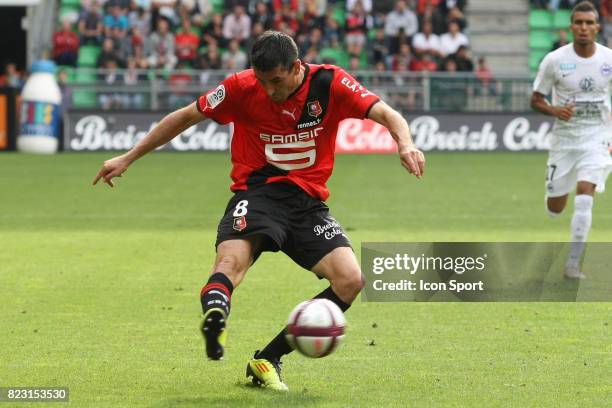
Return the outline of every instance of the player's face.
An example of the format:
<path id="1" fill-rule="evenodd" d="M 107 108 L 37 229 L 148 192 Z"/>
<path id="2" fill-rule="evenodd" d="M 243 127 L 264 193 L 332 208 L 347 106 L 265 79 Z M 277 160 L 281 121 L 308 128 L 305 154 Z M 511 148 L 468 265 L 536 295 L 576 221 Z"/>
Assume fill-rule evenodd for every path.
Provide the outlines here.
<path id="1" fill-rule="evenodd" d="M 571 28 L 574 36 L 574 40 L 577 44 L 586 45 L 593 43 L 595 40 L 600 27 L 597 21 L 596 13 L 590 12 L 575 12 L 572 19 Z"/>
<path id="2" fill-rule="evenodd" d="M 301 70 L 299 61 L 296 61 L 290 70 L 287 70 L 283 67 L 279 65 L 274 69 L 268 72 L 254 71 L 256 77 L 271 99 L 276 103 L 281 103 L 285 101 L 297 87 L 299 84 L 299 79 Z"/>

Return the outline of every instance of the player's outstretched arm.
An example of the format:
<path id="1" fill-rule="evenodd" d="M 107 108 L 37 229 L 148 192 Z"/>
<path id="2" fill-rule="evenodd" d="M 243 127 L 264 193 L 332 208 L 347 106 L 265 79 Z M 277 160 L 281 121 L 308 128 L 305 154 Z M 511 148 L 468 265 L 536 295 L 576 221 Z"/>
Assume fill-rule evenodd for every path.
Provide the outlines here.
<path id="1" fill-rule="evenodd" d="M 167 115 L 140 141 L 129 151 L 121 155 L 105 161 L 101 169 L 94 179 L 93 186 L 101 179 L 112 188 L 114 185 L 112 178 L 121 176 L 133 162 L 156 148 L 165 144 L 185 130 L 206 118 L 198 111 L 195 103 L 177 110 Z"/>
<path id="2" fill-rule="evenodd" d="M 369 113 L 368 118 L 373 120 L 386 127 L 397 144 L 400 157 L 401 163 L 410 173 L 415 175 L 418 179 L 424 175 L 425 165 L 425 159 L 424 155 L 414 144 L 411 135 L 409 126 L 406 120 L 395 110 L 382 101 L 378 101 L 372 108 Z"/>
<path id="3" fill-rule="evenodd" d="M 545 95 L 538 92 L 533 92 L 530 103 L 531 106 L 534 110 L 549 116 L 552 116 L 564 121 L 570 120 L 574 113 L 574 105 L 558 106 L 554 106 L 550 105 L 546 99 Z"/>

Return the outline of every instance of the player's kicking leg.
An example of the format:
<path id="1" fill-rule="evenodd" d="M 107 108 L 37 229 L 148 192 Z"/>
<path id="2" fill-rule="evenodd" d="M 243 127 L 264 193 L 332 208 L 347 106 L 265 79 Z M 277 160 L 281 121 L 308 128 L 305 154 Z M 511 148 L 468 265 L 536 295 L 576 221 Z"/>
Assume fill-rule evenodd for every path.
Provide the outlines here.
<path id="1" fill-rule="evenodd" d="M 593 201 L 596 185 L 586 181 L 578 181 L 577 186 L 576 195 L 574 201 L 574 211 L 571 222 L 571 235 L 570 240 L 571 244 L 569 257 L 565 266 L 565 276 L 570 279 L 582 279 L 586 276 L 580 270 L 580 261 L 591 226 L 592 220 L 592 211 Z"/>
<path id="2" fill-rule="evenodd" d="M 334 248 L 310 269 L 319 276 L 325 278 L 330 281 L 330 286 L 315 297 L 328 299 L 335 303 L 343 312 L 347 310 L 362 288 L 364 283 L 359 265 L 351 248 L 346 246 Z M 282 356 L 291 352 L 292 348 L 286 341 L 284 329 L 263 349 L 257 352 L 247 366 L 247 377 L 251 377 L 254 384 L 277 390 L 286 390 L 287 388 L 281 377 L 280 366 Z"/>
<path id="3" fill-rule="evenodd" d="M 218 245 L 216 260 L 207 283 L 202 289 L 200 295 L 204 316 L 201 326 L 201 332 L 204 338 L 207 357 L 212 360 L 218 360 L 223 357 L 226 334 L 226 324 L 230 312 L 232 292 L 241 282 L 248 268 L 252 264 L 256 239 L 252 238 L 249 239 L 223 241 Z"/>

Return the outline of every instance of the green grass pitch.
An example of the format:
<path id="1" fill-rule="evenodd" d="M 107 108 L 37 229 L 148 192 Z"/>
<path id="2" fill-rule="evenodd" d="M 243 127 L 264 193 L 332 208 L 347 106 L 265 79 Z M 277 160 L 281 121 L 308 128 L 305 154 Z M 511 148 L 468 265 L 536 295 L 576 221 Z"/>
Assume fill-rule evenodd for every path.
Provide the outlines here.
<path id="1" fill-rule="evenodd" d="M 213 261 L 216 227 L 230 194 L 228 189 L 230 164 L 227 154 L 156 153 L 136 163 L 112 190 L 103 185 L 89 185 L 107 154 L 60 154 L 48 157 L 11 154 L 0 154 L 0 386 L 69 386 L 71 406 L 144 407 L 262 406 L 363 407 L 477 407 L 606 407 L 612 394 L 612 303 L 364 303 L 358 300 L 347 314 L 349 326 L 345 344 L 331 357 L 313 361 L 294 353 L 284 359 L 284 377 L 291 391 L 281 395 L 248 387 L 244 377 L 246 361 L 280 329 L 292 307 L 327 286 L 296 266 L 283 254 L 264 254 L 234 294 L 225 361 L 207 362 L 198 329 L 201 314 L 198 295 Z M 544 154 L 429 154 L 425 178 L 419 181 L 405 173 L 395 156 L 339 156 L 330 182 L 332 211 L 348 232 L 357 250 L 363 241 L 567 241 L 571 211 L 551 221 L 543 209 Z M 591 241 L 612 241 L 612 198 L 602 194 L 595 202 Z"/>

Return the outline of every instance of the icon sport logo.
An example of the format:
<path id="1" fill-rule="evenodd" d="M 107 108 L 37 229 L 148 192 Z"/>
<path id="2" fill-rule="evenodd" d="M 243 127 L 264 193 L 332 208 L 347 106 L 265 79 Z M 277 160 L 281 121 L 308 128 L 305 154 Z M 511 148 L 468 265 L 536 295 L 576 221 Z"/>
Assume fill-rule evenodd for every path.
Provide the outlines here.
<path id="1" fill-rule="evenodd" d="M 310 101 L 307 103 L 308 113 L 311 116 L 316 118 L 322 113 L 322 109 L 320 104 L 318 100 L 314 100 L 316 101 Z"/>

